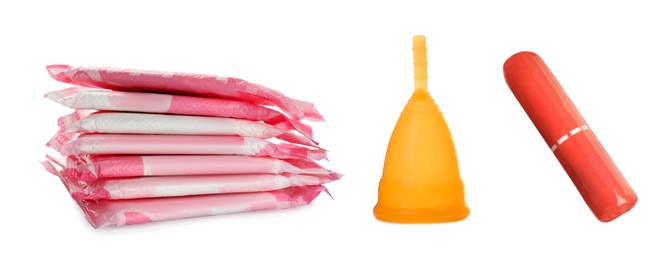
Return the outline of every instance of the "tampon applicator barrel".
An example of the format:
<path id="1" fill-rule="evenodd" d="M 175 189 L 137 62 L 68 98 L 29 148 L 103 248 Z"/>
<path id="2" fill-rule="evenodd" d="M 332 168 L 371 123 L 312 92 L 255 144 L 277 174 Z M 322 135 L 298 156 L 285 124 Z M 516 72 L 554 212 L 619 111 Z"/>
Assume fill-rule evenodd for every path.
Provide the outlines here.
<path id="1" fill-rule="evenodd" d="M 537 54 L 530 52 L 520 52 L 508 58 L 503 67 L 505 79 L 510 89 L 566 172 L 597 219 L 603 222 L 608 222 L 629 211 L 637 203 L 637 196 L 623 176 L 590 127 L 586 122 L 560 84 L 544 62 Z"/>

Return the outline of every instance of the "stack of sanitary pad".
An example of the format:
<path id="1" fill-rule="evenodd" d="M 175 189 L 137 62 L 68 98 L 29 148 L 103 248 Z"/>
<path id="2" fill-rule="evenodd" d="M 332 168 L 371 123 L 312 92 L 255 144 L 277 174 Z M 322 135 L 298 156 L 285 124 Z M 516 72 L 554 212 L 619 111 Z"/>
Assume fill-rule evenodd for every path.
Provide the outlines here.
<path id="1" fill-rule="evenodd" d="M 313 138 L 312 128 L 299 120 L 323 121 L 322 117 L 311 103 L 289 98 L 279 92 L 241 79 L 208 75 L 94 67 L 75 67 L 64 65 L 47 66 L 50 76 L 57 80 L 78 86 L 46 93 L 46 97 L 76 111 L 58 119 L 59 130 L 46 145 L 59 152 L 60 156 L 48 156 L 44 164 L 47 170 L 59 177 L 94 227 L 118 226 L 155 221 L 271 209 L 291 208 L 308 204 L 325 189 L 322 185 L 340 179 L 341 175 L 324 168 L 314 161 L 326 159 L 326 153 Z"/>

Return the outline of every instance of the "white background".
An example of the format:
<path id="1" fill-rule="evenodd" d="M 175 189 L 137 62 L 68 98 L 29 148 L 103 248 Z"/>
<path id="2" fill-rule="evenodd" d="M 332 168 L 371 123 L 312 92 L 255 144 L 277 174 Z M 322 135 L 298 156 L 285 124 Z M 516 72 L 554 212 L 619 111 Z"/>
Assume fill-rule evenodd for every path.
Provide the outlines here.
<path id="1" fill-rule="evenodd" d="M 464 4 L 405 1 L 398 3 L 351 1 L 280 1 L 206 4 L 199 1 L 168 2 L 111 1 L 107 4 L 60 0 L 56 1 L 3 1 L 0 6 L 1 167 L 1 260 L 56 256 L 72 259 L 199 259 L 244 258 L 341 259 L 364 256 L 399 259 L 440 258 L 458 259 L 473 258 L 555 259 L 668 258 L 667 177 L 669 58 L 669 9 L 660 1 L 599 1 L 554 1 L 552 5 L 533 1 L 468 1 Z M 41 97 L 45 92 L 67 86 L 50 79 L 43 66 L 58 63 L 74 65 L 94 65 L 215 74 L 243 78 L 281 91 L 290 97 L 314 102 L 328 122 L 314 124 L 316 138 L 330 151 L 329 167 L 347 176 L 328 186 L 336 199 L 320 196 L 312 205 L 299 209 L 191 219 L 100 230 L 91 228 L 58 179 L 45 172 L 38 163 L 46 149 L 43 145 L 56 129 L 56 118 L 69 111 Z M 455 141 L 471 216 L 462 222 L 430 225 L 400 225 L 377 222 L 372 213 L 387 145 L 393 126 L 412 90 L 411 37 L 416 34 L 427 35 L 430 91 L 443 111 Z M 523 50 L 534 51 L 543 57 L 639 196 L 639 203 L 628 213 L 606 225 L 596 220 L 504 82 L 501 65 L 510 55 Z"/>

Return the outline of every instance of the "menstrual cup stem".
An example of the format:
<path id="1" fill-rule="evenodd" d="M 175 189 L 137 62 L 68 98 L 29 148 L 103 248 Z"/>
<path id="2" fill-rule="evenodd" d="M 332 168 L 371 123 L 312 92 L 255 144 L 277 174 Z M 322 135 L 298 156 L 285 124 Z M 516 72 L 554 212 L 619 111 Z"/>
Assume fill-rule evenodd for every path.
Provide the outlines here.
<path id="1" fill-rule="evenodd" d="M 420 35 L 418 36 L 414 36 L 413 39 L 414 76 L 415 86 L 415 91 L 427 91 L 427 65 L 426 44 L 426 40 L 425 36 Z"/>

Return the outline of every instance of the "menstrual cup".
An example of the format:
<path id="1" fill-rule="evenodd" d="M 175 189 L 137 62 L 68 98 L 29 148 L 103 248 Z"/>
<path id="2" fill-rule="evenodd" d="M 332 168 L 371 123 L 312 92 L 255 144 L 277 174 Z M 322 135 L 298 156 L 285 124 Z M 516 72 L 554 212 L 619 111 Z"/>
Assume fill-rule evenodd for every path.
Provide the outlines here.
<path id="1" fill-rule="evenodd" d="M 555 77 L 544 62 L 537 54 L 530 52 L 520 52 L 510 57 L 504 64 L 503 69 L 506 82 L 516 98 L 564 169 L 597 219 L 603 222 L 609 222 L 627 212 L 637 203 L 637 196 L 623 176 L 592 130 Z"/>
<path id="2" fill-rule="evenodd" d="M 374 209 L 374 214 L 377 219 L 388 222 L 407 223 L 432 223 L 458 221 L 466 218 L 470 212 L 465 202 L 463 182 L 460 177 L 456 153 L 450 130 L 441 112 L 427 89 L 427 65 L 425 36 L 414 36 L 413 41 L 415 90 L 400 116 L 388 144 L 383 173 L 378 190 L 378 202 Z"/>

